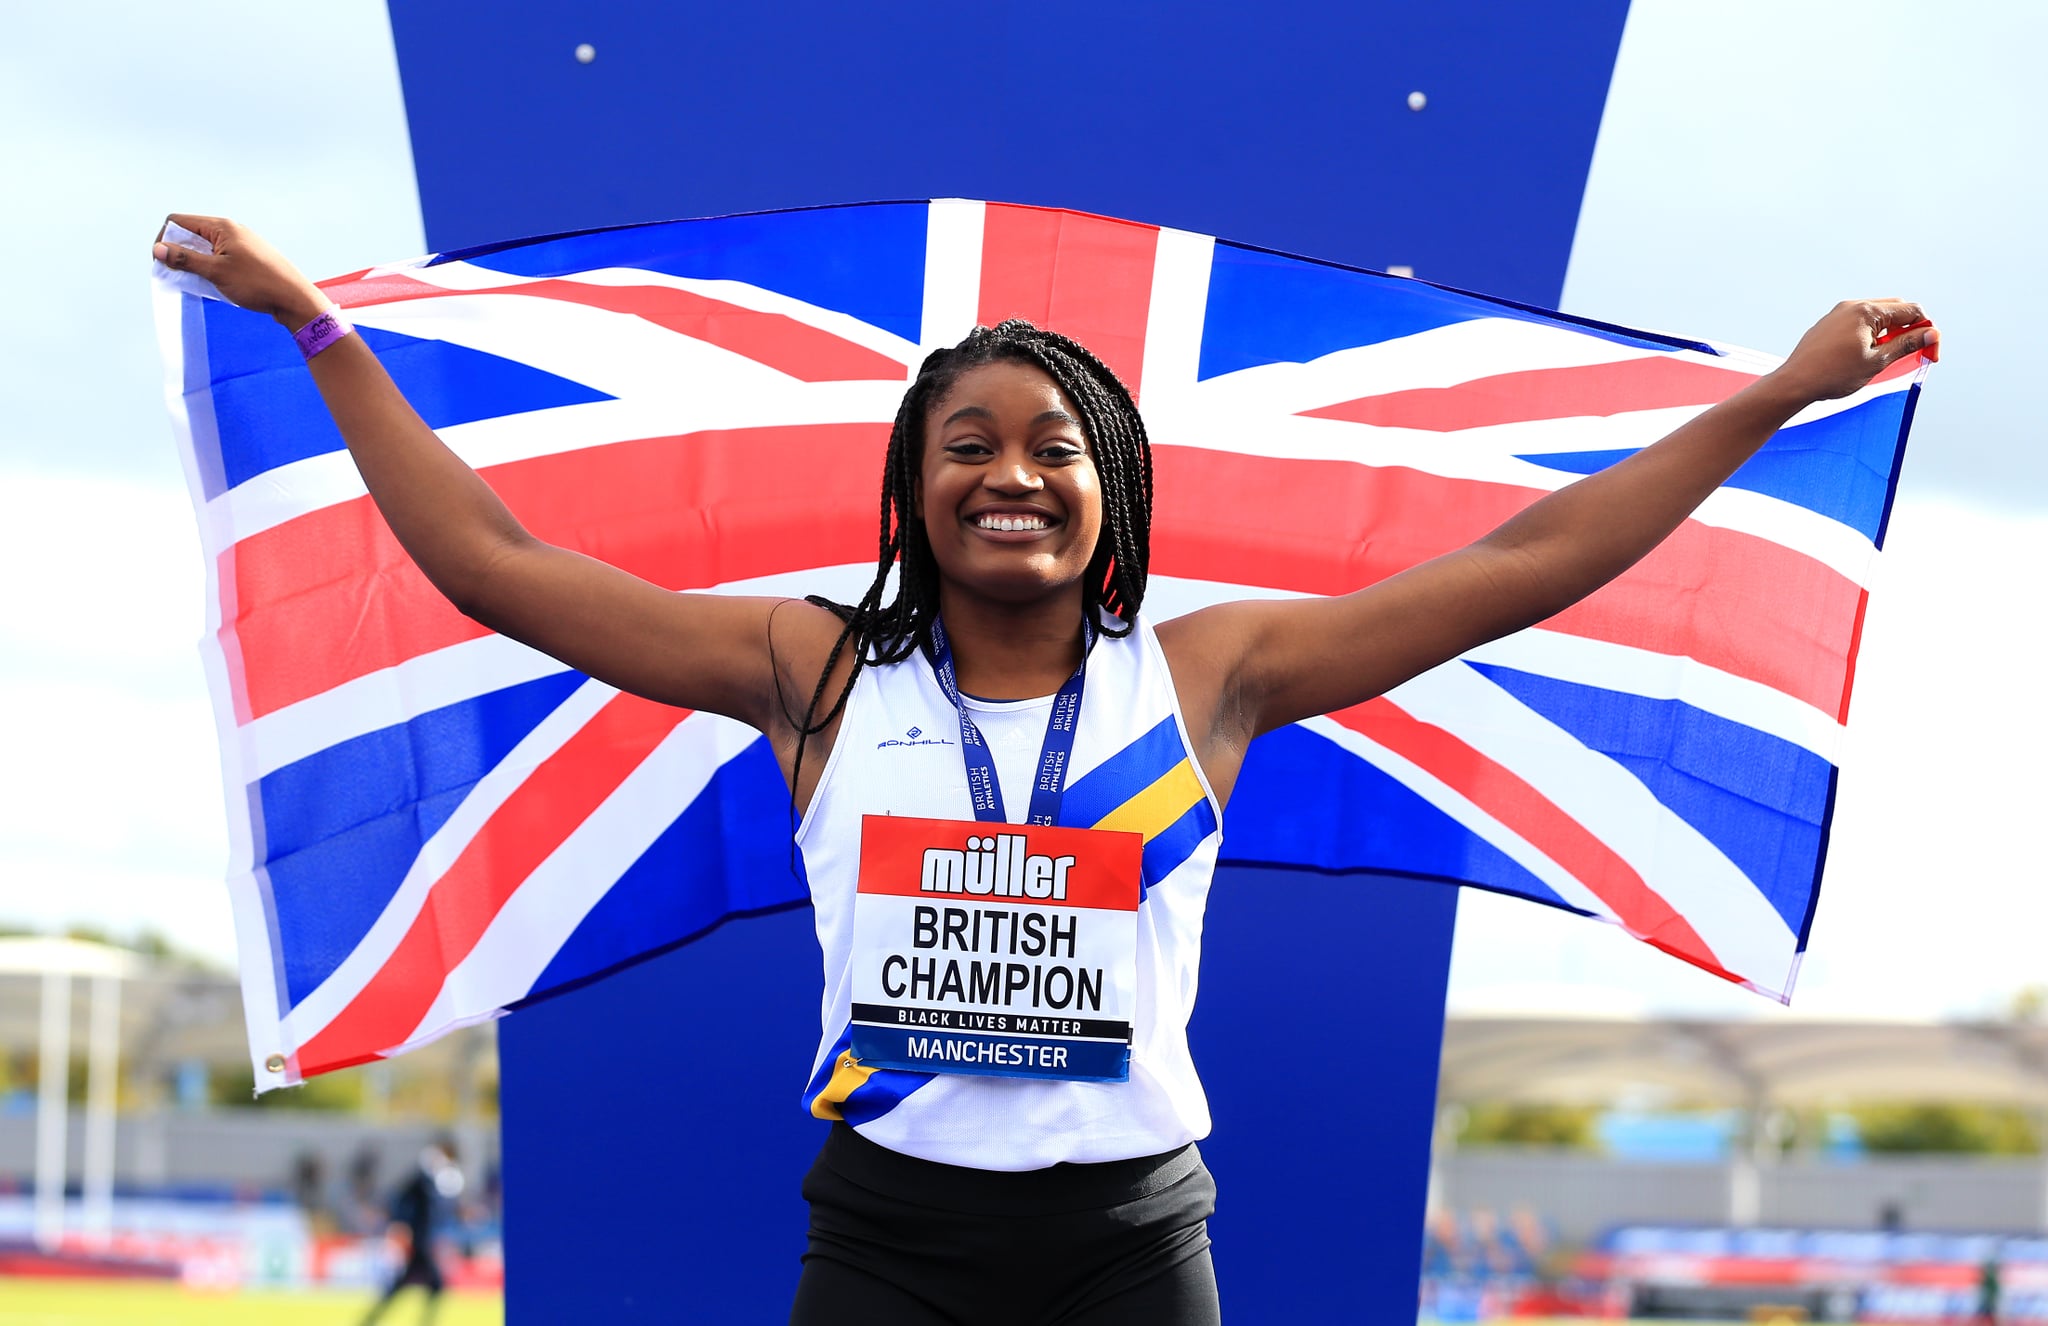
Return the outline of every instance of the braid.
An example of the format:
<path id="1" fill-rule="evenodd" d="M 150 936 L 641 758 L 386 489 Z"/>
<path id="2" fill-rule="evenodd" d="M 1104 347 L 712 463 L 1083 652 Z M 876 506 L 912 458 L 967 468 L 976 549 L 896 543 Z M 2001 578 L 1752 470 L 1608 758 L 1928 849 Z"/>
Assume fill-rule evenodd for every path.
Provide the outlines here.
<path id="1" fill-rule="evenodd" d="M 1105 610 L 1116 624 L 1101 624 L 1104 635 L 1128 635 L 1146 590 L 1153 488 L 1150 442 L 1129 391 L 1102 361 L 1074 340 L 1017 318 L 992 327 L 977 327 L 958 345 L 928 354 L 904 396 L 892 427 L 884 463 L 876 574 L 858 604 L 844 605 L 813 595 L 807 600 L 833 612 L 843 623 L 800 723 L 785 711 L 798 732 L 791 811 L 808 737 L 823 730 L 841 714 L 863 667 L 903 661 L 928 640 L 939 609 L 939 570 L 916 506 L 927 414 L 967 370 L 1000 361 L 1025 363 L 1043 370 L 1076 405 L 1100 480 L 1103 510 L 1102 532 L 1082 585 L 1084 618 L 1101 623 Z M 847 679 L 821 716 L 829 678 L 850 645 L 853 662 Z M 881 601 L 892 567 L 898 578 L 896 597 L 885 606 Z"/>

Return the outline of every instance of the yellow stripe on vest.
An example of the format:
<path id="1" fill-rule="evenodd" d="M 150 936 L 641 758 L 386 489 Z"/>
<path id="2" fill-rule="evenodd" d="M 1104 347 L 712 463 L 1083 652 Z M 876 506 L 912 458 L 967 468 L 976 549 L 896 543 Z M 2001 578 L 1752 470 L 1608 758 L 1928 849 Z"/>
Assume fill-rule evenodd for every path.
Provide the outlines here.
<path id="1" fill-rule="evenodd" d="M 864 1084 L 876 1070 L 862 1065 L 850 1052 L 841 1052 L 832 1076 L 821 1092 L 813 1100 L 809 1109 L 815 1117 L 830 1121 L 840 1121 L 843 1117 L 840 1106 L 855 1091 Z"/>
<path id="2" fill-rule="evenodd" d="M 1193 806 L 1203 799 L 1204 792 L 1189 759 L 1185 758 L 1152 784 L 1136 794 L 1093 826 L 1096 830 L 1140 832 L 1147 842 L 1175 823 Z"/>

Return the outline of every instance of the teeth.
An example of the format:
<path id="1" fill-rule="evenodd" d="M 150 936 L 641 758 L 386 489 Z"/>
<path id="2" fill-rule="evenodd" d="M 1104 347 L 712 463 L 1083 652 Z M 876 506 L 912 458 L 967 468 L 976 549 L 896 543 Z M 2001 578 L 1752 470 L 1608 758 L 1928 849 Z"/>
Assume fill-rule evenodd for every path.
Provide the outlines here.
<path id="1" fill-rule="evenodd" d="M 1050 527 L 1049 521 L 1041 516 L 1008 515 L 990 514 L 977 517 L 977 527 L 991 530 L 1006 531 L 1043 530 Z"/>

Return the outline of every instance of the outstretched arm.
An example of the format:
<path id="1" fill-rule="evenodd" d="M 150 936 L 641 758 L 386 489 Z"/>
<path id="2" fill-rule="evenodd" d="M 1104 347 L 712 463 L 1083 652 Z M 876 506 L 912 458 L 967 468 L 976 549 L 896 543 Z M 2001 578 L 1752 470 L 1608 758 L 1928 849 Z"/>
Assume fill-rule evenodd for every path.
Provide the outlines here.
<path id="1" fill-rule="evenodd" d="M 309 369 L 375 502 L 401 544 L 435 587 L 466 615 L 616 686 L 665 703 L 726 714 L 779 736 L 784 727 L 771 667 L 768 629 L 779 600 L 674 593 L 589 557 L 542 542 L 528 533 L 485 482 L 444 444 L 410 406 L 360 336 L 349 336 L 313 357 Z M 269 315 L 288 330 L 305 326 L 332 302 L 255 233 L 226 219 L 176 214 L 170 219 L 209 240 L 212 255 L 158 241 L 156 258 L 207 279 L 236 305 Z M 792 674 L 788 694 L 809 696 L 838 624 L 821 610 L 797 602 L 776 615 L 775 661 Z"/>
<path id="2" fill-rule="evenodd" d="M 1792 416 L 1816 401 L 1852 394 L 1893 361 L 1939 342 L 1917 305 L 1898 301 L 1841 303 L 1811 329 L 1780 368 L 1633 456 L 1541 499 L 1478 541 L 1349 595 L 1334 598 L 1226 604 L 1160 627 L 1198 743 L 1212 747 L 1203 759 L 1212 777 L 1232 776 L 1250 738 L 1288 723 L 1363 702 L 1486 641 L 1542 621 L 1592 593 L 1649 553 Z"/>

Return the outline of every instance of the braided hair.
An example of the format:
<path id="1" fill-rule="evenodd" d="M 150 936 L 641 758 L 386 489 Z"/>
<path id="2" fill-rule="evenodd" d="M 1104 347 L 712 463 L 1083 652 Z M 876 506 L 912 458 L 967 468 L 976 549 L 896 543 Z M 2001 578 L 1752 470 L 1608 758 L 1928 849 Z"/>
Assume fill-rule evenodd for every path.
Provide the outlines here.
<path id="1" fill-rule="evenodd" d="M 939 610 L 939 569 L 916 505 L 928 413 L 968 370 L 996 362 L 1018 362 L 1040 368 L 1076 404 L 1099 478 L 1103 511 L 1102 530 L 1082 584 L 1084 620 L 1096 620 L 1104 635 L 1128 635 L 1146 589 L 1153 482 L 1149 441 L 1129 391 L 1092 352 L 1065 336 L 1013 318 L 994 327 L 976 327 L 960 344 L 927 355 L 902 401 L 891 431 L 883 473 L 876 576 L 859 602 L 850 606 L 812 595 L 807 600 L 832 612 L 844 623 L 801 721 L 784 709 L 799 738 L 792 775 L 792 809 L 806 741 L 839 717 L 864 666 L 900 662 L 927 643 Z M 828 707 L 824 695 L 835 666 L 850 647 L 854 665 Z M 885 606 L 881 600 L 892 565 L 900 568 L 896 597 Z"/>

